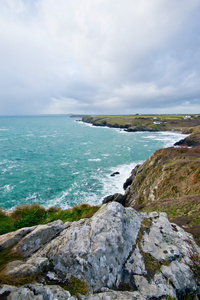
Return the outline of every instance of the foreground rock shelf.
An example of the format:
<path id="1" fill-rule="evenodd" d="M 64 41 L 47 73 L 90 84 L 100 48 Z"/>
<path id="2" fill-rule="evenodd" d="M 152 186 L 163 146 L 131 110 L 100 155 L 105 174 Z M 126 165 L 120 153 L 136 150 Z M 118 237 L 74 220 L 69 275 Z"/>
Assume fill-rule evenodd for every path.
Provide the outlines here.
<path id="1" fill-rule="evenodd" d="M 73 296 L 67 291 L 71 279 L 76 280 L 85 287 L 85 296 L 79 294 L 79 299 L 85 300 L 100 299 L 165 299 L 169 296 L 175 299 L 183 299 L 187 295 L 197 294 L 200 283 L 196 271 L 199 267 L 199 260 L 200 250 L 191 236 L 178 226 L 170 223 L 165 213 L 140 213 L 131 208 L 125 208 L 117 202 L 112 202 L 102 206 L 90 219 L 83 219 L 77 222 L 68 222 L 64 224 L 60 221 L 56 221 L 47 225 L 34 226 L 3 235 L 0 239 L 0 250 L 4 251 L 8 248 L 12 257 L 14 253 L 18 259 L 9 262 L 1 272 L 0 277 L 2 284 L 0 288 L 0 299 L 32 299 L 36 300 L 49 299 L 78 299 L 77 295 Z M 31 281 L 20 287 L 15 286 L 15 282 L 25 279 Z"/>

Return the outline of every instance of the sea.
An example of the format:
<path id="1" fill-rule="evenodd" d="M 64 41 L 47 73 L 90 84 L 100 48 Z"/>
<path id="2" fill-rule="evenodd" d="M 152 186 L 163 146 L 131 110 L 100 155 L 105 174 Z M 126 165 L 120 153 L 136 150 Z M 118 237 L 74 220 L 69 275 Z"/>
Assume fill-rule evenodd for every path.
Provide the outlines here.
<path id="1" fill-rule="evenodd" d="M 177 141 L 185 137 L 181 134 L 166 132 L 126 132 L 122 129 L 109 128 L 105 127 L 97 127 L 84 123 L 78 119 L 65 116 L 28 116 L 24 117 L 0 117 L 0 208 L 5 209 L 12 209 L 16 206 L 23 204 L 28 204 L 37 203 L 45 207 L 58 206 L 64 209 L 72 207 L 81 203 L 87 203 L 93 205 L 100 205 L 104 197 L 116 193 L 124 193 L 123 184 L 130 175 L 132 170 L 137 164 L 141 164 L 157 149 L 171 146 Z M 119 172 L 119 175 L 111 176 L 114 172 Z"/>

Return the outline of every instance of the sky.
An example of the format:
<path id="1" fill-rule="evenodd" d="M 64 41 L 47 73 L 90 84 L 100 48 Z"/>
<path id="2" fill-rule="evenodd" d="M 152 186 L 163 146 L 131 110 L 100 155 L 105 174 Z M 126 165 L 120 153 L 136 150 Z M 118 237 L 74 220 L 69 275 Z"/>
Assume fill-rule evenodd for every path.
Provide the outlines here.
<path id="1" fill-rule="evenodd" d="M 55 0 L 0 0 L 0 115 L 71 114 L 123 114 L 176 113 L 193 114 L 200 113 L 200 0 Z"/>

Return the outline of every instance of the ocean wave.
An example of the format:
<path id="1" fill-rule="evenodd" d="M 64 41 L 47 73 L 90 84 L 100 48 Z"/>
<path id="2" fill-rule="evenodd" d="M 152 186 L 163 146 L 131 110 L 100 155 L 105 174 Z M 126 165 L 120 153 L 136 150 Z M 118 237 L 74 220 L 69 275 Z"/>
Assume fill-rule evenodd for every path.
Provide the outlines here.
<path id="1" fill-rule="evenodd" d="M 33 193 L 32 195 L 27 196 L 25 200 L 26 200 L 26 202 L 30 200 L 37 199 L 37 193 Z"/>
<path id="2" fill-rule="evenodd" d="M 4 185 L 4 186 L 0 188 L 0 191 L 1 189 L 4 194 L 7 193 L 8 193 L 14 189 L 14 186 L 12 186 L 8 184 L 6 185 Z"/>
<path id="3" fill-rule="evenodd" d="M 105 170 L 102 172 L 96 173 L 93 177 L 94 179 L 99 181 L 99 182 L 102 187 L 100 191 L 98 194 L 97 199 L 93 194 L 93 202 L 90 203 L 93 204 L 101 204 L 103 198 L 107 196 L 112 194 L 119 193 L 124 194 L 123 184 L 131 174 L 131 172 L 135 166 L 139 163 L 142 163 L 142 161 L 138 161 L 133 163 L 120 165 L 107 169 L 107 171 L 105 174 Z M 115 172 L 119 172 L 119 174 L 115 176 L 110 176 L 110 175 Z M 91 201 L 92 195 L 91 194 L 90 197 L 91 195 L 90 199 Z"/>
<path id="4" fill-rule="evenodd" d="M 95 162 L 100 162 L 102 160 L 99 158 L 95 158 L 97 159 L 88 159 L 88 161 Z"/>
<path id="5" fill-rule="evenodd" d="M 70 208 L 70 205 L 68 205 L 66 197 L 69 195 L 69 191 L 67 189 L 66 191 L 62 191 L 59 196 L 50 200 L 49 199 L 48 206 L 46 207 L 57 206 L 58 206 L 62 208 L 62 209 L 66 209 Z"/>

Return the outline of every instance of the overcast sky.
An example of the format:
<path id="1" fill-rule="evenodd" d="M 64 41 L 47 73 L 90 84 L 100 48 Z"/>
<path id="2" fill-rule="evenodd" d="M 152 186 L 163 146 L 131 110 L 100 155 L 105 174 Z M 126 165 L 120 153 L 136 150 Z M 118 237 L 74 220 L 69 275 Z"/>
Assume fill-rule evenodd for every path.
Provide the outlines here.
<path id="1" fill-rule="evenodd" d="M 91 114 L 177 113 L 200 113 L 200 0 L 29 0 L 0 0 L 0 115 L 66 114 L 70 113 Z"/>

